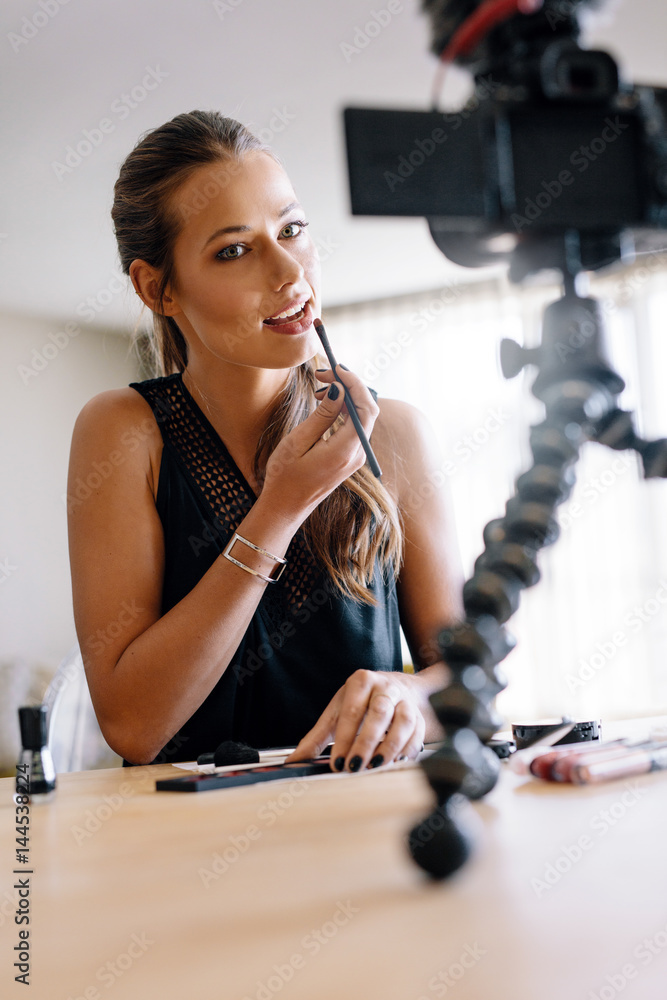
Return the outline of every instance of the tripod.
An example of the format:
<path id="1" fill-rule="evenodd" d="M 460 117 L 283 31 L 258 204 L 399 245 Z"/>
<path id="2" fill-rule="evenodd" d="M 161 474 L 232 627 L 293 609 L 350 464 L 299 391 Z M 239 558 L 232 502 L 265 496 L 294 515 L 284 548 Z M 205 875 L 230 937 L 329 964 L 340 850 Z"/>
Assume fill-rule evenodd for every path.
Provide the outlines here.
<path id="1" fill-rule="evenodd" d="M 443 746 L 420 764 L 438 800 L 432 812 L 410 831 L 407 844 L 414 859 L 431 876 L 442 879 L 457 870 L 469 856 L 472 843 L 457 814 L 461 796 L 478 800 L 496 785 L 500 766 L 497 755 L 485 744 L 501 725 L 492 700 L 507 685 L 497 666 L 516 644 L 504 625 L 517 609 L 522 589 L 536 585 L 541 575 L 535 559 L 540 548 L 553 543 L 560 533 L 554 510 L 569 496 L 575 481 L 574 467 L 584 442 L 592 440 L 616 450 L 634 449 L 642 458 L 644 477 L 667 477 L 667 440 L 644 441 L 634 431 L 632 413 L 619 409 L 616 401 L 626 384 L 606 361 L 601 310 L 595 299 L 578 295 L 582 274 L 576 233 L 565 236 L 560 267 L 563 277 L 563 296 L 545 309 L 541 345 L 529 350 L 508 339 L 501 342 L 501 368 L 506 379 L 516 376 L 525 365 L 536 365 L 539 370 L 531 391 L 545 406 L 545 420 L 529 429 L 533 464 L 516 482 L 516 493 L 507 503 L 504 516 L 487 523 L 483 533 L 485 547 L 463 589 L 465 619 L 438 636 L 441 653 L 453 673 L 450 685 L 430 698 L 445 733 Z"/>

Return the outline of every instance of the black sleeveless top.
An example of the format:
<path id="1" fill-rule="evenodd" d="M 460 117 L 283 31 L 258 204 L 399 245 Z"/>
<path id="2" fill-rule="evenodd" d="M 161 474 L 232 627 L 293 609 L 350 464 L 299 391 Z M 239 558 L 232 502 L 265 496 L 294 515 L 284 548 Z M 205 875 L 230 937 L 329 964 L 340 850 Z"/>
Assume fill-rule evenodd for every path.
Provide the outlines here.
<path id="1" fill-rule="evenodd" d="M 258 748 L 296 745 L 314 724 L 334 694 L 357 668 L 402 671 L 397 594 L 393 577 L 384 580 L 378 569 L 371 588 L 378 605 L 361 604 L 337 592 L 314 558 L 300 528 L 287 548 L 285 569 L 278 583 L 268 584 L 243 638 L 225 671 L 208 697 L 152 763 L 194 759 L 201 753 L 212 751 L 225 739 L 241 741 Z M 130 385 L 150 403 L 164 441 L 156 504 L 164 532 L 165 564 L 161 612 L 163 616 L 194 588 L 222 551 L 256 498 L 219 436 L 183 384 L 179 373 Z"/>

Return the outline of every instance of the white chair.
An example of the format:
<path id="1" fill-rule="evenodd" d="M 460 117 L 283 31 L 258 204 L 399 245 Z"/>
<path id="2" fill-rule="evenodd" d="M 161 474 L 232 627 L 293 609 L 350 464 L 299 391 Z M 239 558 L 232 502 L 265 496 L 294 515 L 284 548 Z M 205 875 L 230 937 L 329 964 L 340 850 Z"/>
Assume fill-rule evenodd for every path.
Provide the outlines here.
<path id="1" fill-rule="evenodd" d="M 57 773 L 121 766 L 123 760 L 108 746 L 102 734 L 93 708 L 79 647 L 75 645 L 61 662 L 45 693 L 43 701 L 48 710 L 49 726 L 49 746 Z"/>

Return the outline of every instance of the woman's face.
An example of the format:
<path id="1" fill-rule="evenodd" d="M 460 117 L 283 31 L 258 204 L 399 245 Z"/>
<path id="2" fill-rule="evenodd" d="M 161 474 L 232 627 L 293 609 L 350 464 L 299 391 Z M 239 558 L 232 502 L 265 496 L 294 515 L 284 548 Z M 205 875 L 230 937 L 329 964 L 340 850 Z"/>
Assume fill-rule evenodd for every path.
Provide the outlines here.
<path id="1" fill-rule="evenodd" d="M 266 153 L 252 151 L 239 160 L 222 161 L 199 168 L 178 190 L 171 205 L 183 225 L 174 247 L 175 280 L 169 292 L 177 307 L 171 312 L 187 342 L 191 360 L 196 354 L 203 360 L 215 359 L 238 365 L 273 369 L 292 367 L 314 357 L 320 344 L 311 321 L 319 314 L 319 258 L 307 231 L 303 210 L 282 167 Z"/>

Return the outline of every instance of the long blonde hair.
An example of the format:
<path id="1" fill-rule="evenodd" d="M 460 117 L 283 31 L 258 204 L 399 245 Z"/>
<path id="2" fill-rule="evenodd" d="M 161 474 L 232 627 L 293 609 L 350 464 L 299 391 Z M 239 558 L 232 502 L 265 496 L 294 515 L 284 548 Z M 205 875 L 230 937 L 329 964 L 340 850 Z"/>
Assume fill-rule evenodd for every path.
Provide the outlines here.
<path id="1" fill-rule="evenodd" d="M 174 278 L 173 247 L 183 221 L 173 208 L 175 192 L 193 172 L 204 164 L 221 163 L 227 167 L 221 178 L 230 176 L 229 166 L 239 163 L 245 153 L 258 150 L 275 155 L 242 124 L 217 112 L 194 111 L 182 114 L 143 135 L 122 166 L 114 190 L 112 214 L 122 270 L 127 274 L 134 259 L 142 259 L 161 273 L 156 302 L 161 310 L 165 291 Z M 392 497 L 365 465 L 329 494 L 310 515 L 303 527 L 312 553 L 325 568 L 337 589 L 364 603 L 375 603 L 368 586 L 374 579 L 377 565 L 384 575 L 398 571 L 402 555 L 403 538 L 398 510 Z M 267 459 L 282 438 L 307 417 L 317 405 L 315 363 L 314 359 L 292 369 L 287 385 L 277 399 L 258 444 L 253 471 L 261 483 Z M 174 319 L 154 310 L 150 346 L 155 374 L 165 375 L 184 371 L 187 365 L 187 344 Z"/>

